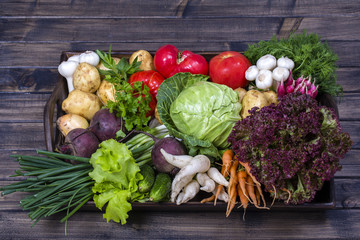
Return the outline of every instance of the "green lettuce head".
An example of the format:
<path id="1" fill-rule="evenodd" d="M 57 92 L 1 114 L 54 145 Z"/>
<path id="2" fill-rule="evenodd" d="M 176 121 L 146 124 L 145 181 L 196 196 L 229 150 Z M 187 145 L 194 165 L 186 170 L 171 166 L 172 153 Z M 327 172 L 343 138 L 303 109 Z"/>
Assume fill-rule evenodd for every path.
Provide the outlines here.
<path id="1" fill-rule="evenodd" d="M 158 111 L 161 120 L 169 130 L 171 134 L 184 140 L 184 144 L 187 146 L 190 155 L 203 154 L 215 157 L 219 157 L 218 149 L 223 149 L 229 146 L 227 139 L 233 127 L 237 121 L 241 119 L 240 114 L 241 106 L 238 95 L 234 90 L 224 85 L 213 83 L 207 81 L 208 76 L 200 75 L 193 75 L 189 73 L 179 73 L 165 80 L 159 89 L 157 97 L 158 101 Z"/>

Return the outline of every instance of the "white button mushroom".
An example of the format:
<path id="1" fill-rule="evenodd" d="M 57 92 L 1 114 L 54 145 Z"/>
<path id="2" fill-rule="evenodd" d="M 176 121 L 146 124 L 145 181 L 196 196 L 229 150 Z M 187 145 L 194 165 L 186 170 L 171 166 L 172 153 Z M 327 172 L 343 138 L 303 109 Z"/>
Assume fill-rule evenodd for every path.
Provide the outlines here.
<path id="1" fill-rule="evenodd" d="M 277 66 L 279 67 L 283 67 L 288 69 L 291 70 L 294 68 L 294 64 L 293 60 L 292 60 L 287 57 L 282 57 L 278 59 L 277 62 Z"/>
<path id="2" fill-rule="evenodd" d="M 74 55 L 70 57 L 69 57 L 67 61 L 71 61 L 80 62 L 80 55 Z"/>
<path id="3" fill-rule="evenodd" d="M 79 62 L 81 63 L 85 62 L 93 66 L 97 66 L 99 64 L 100 60 L 99 56 L 94 52 L 92 51 L 87 51 L 81 54 L 80 54 L 79 58 Z"/>
<path id="4" fill-rule="evenodd" d="M 277 62 L 276 58 L 272 55 L 271 54 L 267 54 L 258 59 L 257 63 L 256 64 L 257 68 L 261 70 L 271 70 L 275 68 L 277 63 Z"/>
<path id="5" fill-rule="evenodd" d="M 279 82 L 283 81 L 285 82 L 288 78 L 290 74 L 289 69 L 282 67 L 276 67 L 272 72 L 272 78 L 277 81 Z"/>
<path id="6" fill-rule="evenodd" d="M 265 89 L 269 89 L 272 85 L 273 81 L 272 76 L 272 72 L 269 70 L 260 70 L 258 75 L 257 76 L 255 81 L 257 88 L 267 90 Z"/>
<path id="7" fill-rule="evenodd" d="M 259 72 L 259 70 L 256 65 L 254 65 L 250 66 L 246 71 L 245 74 L 245 78 L 249 81 L 254 81 Z"/>
<path id="8" fill-rule="evenodd" d="M 58 71 L 61 75 L 67 79 L 67 81 L 68 89 L 69 93 L 74 90 L 73 81 L 73 75 L 76 69 L 79 64 L 79 62 L 73 61 L 63 61 L 58 67 Z"/>

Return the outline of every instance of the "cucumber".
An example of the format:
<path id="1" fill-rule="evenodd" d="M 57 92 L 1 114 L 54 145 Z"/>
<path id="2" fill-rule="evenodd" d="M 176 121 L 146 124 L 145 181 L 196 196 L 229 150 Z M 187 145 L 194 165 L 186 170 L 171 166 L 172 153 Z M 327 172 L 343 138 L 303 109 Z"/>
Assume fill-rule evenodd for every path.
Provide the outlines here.
<path id="1" fill-rule="evenodd" d="M 138 183 L 140 193 L 146 193 L 150 191 L 155 181 L 155 172 L 153 168 L 150 165 L 146 164 L 140 167 L 140 173 L 143 175 L 144 179 L 139 181 L 139 185 Z"/>
<path id="2" fill-rule="evenodd" d="M 165 200 L 168 196 L 171 190 L 171 186 L 172 182 L 171 178 L 168 174 L 164 173 L 158 173 L 156 176 L 154 184 L 152 188 L 151 188 L 149 200 L 155 202 L 159 202 Z"/>

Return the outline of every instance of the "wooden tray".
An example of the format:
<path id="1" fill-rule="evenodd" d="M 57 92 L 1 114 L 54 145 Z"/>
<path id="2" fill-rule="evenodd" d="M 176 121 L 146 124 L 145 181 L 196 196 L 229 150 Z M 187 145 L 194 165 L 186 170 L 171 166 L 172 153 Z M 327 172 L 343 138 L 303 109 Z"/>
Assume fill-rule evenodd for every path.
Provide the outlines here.
<path id="1" fill-rule="evenodd" d="M 64 138 L 56 126 L 56 119 L 66 113 L 61 110 L 62 101 L 67 97 L 68 93 L 66 79 L 59 74 L 56 86 L 45 106 L 44 113 L 44 130 L 46 147 L 48 151 L 54 151 L 64 140 Z M 193 200 L 185 204 L 177 205 L 171 202 L 153 203 L 152 202 L 142 203 L 134 202 L 132 205 L 134 210 L 149 211 L 226 211 L 226 203 L 219 201 L 215 207 L 212 202 L 203 204 L 199 201 L 208 195 L 202 192 Z M 301 211 L 310 210 L 323 210 L 335 208 L 335 199 L 334 182 L 332 178 L 330 181 L 326 181 L 322 189 L 316 193 L 315 199 L 312 202 L 299 205 L 287 205 L 282 202 L 276 202 L 271 208 L 271 210 Z M 338 117 L 338 109 L 335 101 L 330 95 L 325 94 L 317 96 L 317 99 L 323 106 L 333 107 Z M 129 58 L 134 51 L 114 51 L 111 56 L 122 58 L 122 57 Z M 63 52 L 61 55 L 60 62 L 65 61 L 72 55 L 80 54 L 80 52 Z M 196 52 L 199 54 L 203 55 L 208 61 L 219 52 Z M 85 207 L 89 209 L 96 209 L 94 204 L 91 200 Z M 268 195 L 267 200 L 270 204 L 271 200 Z M 257 209 L 252 206 L 248 209 Z"/>

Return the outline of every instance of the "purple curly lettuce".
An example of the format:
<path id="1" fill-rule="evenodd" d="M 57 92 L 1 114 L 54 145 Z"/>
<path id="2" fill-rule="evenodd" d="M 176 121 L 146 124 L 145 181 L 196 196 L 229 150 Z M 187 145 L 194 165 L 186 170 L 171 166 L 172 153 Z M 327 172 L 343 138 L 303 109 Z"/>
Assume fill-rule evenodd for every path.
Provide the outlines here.
<path id="1" fill-rule="evenodd" d="M 261 109 L 253 108 L 250 112 L 250 116 L 236 123 L 228 139 L 239 161 L 250 164 L 251 172 L 273 197 L 276 191 L 275 197 L 293 204 L 299 204 L 313 200 L 317 191 L 322 188 L 324 181 L 330 180 L 341 167 L 339 161 L 351 148 L 352 142 L 348 133 L 343 133 L 336 115 L 332 109 L 318 105 L 317 101 L 308 96 L 294 93 L 283 97 L 277 107 L 273 104 Z"/>

